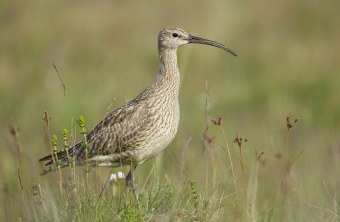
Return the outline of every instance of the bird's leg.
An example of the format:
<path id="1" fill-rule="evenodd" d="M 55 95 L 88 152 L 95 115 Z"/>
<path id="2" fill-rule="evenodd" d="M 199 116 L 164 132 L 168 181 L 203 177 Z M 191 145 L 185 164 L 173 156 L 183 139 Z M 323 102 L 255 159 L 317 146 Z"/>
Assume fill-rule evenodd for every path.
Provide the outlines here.
<path id="1" fill-rule="evenodd" d="M 135 182 L 134 173 L 135 170 L 137 166 L 136 164 L 131 163 L 130 168 L 130 170 L 126 178 L 126 186 L 131 188 L 133 192 L 134 196 L 138 203 L 138 188 Z"/>

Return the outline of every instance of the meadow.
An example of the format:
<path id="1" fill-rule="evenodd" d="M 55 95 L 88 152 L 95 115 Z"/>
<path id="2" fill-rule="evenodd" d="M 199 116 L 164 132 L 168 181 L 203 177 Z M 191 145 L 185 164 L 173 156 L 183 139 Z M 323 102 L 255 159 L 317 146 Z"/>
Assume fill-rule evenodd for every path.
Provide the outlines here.
<path id="1" fill-rule="evenodd" d="M 35 0 L 31 1 L 0 1 L 0 221 L 340 221 L 340 87 L 340 1 L 334 1 L 237 1 L 148 1 L 52 1 Z M 136 177 L 140 192 L 139 208 L 130 190 L 125 190 L 123 179 L 111 184 L 106 181 L 110 173 L 121 171 L 127 174 L 129 167 L 92 169 L 87 176 L 83 167 L 40 176 L 43 168 L 38 159 L 50 153 L 52 134 L 58 135 L 58 149 L 63 148 L 63 128 L 69 130 L 68 141 L 71 145 L 82 138 L 77 121 L 81 115 L 85 117 L 87 130 L 91 130 L 105 115 L 132 99 L 153 82 L 158 69 L 157 33 L 165 26 L 180 27 L 194 35 L 224 43 L 239 54 L 236 58 L 218 49 L 201 45 L 185 45 L 178 49 L 179 68 L 181 72 L 181 90 L 180 94 L 181 122 L 175 139 L 161 155 L 144 163 L 137 168 Z M 43 119 L 48 112 L 48 127 Z"/>

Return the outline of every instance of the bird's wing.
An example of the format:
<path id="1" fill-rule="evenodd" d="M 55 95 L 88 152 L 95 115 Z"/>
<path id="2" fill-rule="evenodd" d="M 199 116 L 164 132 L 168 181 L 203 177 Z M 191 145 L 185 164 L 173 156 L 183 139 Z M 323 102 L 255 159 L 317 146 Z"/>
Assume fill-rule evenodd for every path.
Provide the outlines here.
<path id="1" fill-rule="evenodd" d="M 99 155 L 108 155 L 118 153 L 122 153 L 128 149 L 133 149 L 138 146 L 141 141 L 142 141 L 139 136 L 144 130 L 149 128 L 152 123 L 152 117 L 154 116 L 147 107 L 147 104 L 142 102 L 143 99 L 136 98 L 136 99 L 115 110 L 97 125 L 87 136 L 87 141 L 89 145 L 88 158 L 89 158 Z M 56 154 L 60 163 L 61 168 L 68 166 L 68 155 L 76 161 L 83 162 L 86 157 L 83 141 L 80 141 L 68 150 L 61 150 Z M 42 162 L 47 161 L 46 166 L 50 167 L 43 171 L 42 175 L 56 170 L 57 166 L 54 162 L 52 155 L 45 156 L 38 161 Z"/>
<path id="2" fill-rule="evenodd" d="M 128 149 L 132 149 L 137 146 L 138 146 L 141 141 L 137 138 L 143 130 L 149 127 L 151 123 L 151 117 L 149 109 L 147 109 L 147 105 L 144 103 L 133 101 L 128 103 L 114 111 L 110 114 L 94 128 L 94 130 L 89 133 L 87 137 L 87 141 L 89 145 L 89 154 L 88 158 L 98 155 L 107 155 L 116 153 L 123 152 Z M 81 160 L 85 160 L 85 151 L 80 151 L 75 159 Z"/>

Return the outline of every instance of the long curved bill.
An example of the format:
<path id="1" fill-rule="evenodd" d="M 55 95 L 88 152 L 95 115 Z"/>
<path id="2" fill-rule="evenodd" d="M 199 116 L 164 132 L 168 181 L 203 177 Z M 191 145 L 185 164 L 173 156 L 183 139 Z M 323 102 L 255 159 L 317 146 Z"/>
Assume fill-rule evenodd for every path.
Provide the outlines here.
<path id="1" fill-rule="evenodd" d="M 213 46 L 224 50 L 235 56 L 237 56 L 237 54 L 232 50 L 228 48 L 224 45 L 220 43 L 210 40 L 194 36 L 190 35 L 189 35 L 187 39 L 189 43 L 193 43 L 202 44 Z"/>

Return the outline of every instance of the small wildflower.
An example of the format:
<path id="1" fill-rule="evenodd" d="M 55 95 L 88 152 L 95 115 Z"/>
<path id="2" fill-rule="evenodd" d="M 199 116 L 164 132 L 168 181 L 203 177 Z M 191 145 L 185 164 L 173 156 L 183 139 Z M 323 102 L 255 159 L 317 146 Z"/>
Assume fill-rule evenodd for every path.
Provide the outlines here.
<path id="1" fill-rule="evenodd" d="M 210 120 L 214 123 L 213 124 L 220 126 L 222 124 L 221 117 L 217 116 L 216 119 Z"/>
<path id="2" fill-rule="evenodd" d="M 196 210 L 198 209 L 199 205 L 199 203 L 198 190 L 196 181 L 192 180 L 190 182 L 191 193 L 193 197 L 193 204 Z"/>
<path id="3" fill-rule="evenodd" d="M 89 170 L 88 159 L 88 153 L 89 145 L 87 141 L 87 130 L 85 128 L 86 124 L 85 123 L 85 118 L 81 115 L 79 118 L 79 122 L 78 122 L 80 127 L 81 127 L 80 133 L 83 137 L 83 140 L 82 145 L 85 150 L 86 168 L 86 174 L 88 175 Z"/>
<path id="4" fill-rule="evenodd" d="M 82 128 L 86 127 L 85 126 L 85 120 L 84 116 L 81 115 L 79 118 L 79 126 Z"/>
<path id="5" fill-rule="evenodd" d="M 243 137 L 239 137 L 236 133 L 236 137 L 233 142 L 237 144 L 240 150 L 242 146 L 243 141 L 244 142 L 247 142 L 249 140 L 245 139 L 241 138 Z"/>
<path id="6" fill-rule="evenodd" d="M 68 137 L 68 130 L 67 129 L 63 129 L 63 135 L 64 147 L 67 148 L 69 147 L 69 144 L 67 143 Z"/>
<path id="7" fill-rule="evenodd" d="M 295 124 L 298 122 L 298 119 L 295 119 L 292 124 L 292 118 L 291 113 L 286 119 L 286 123 L 288 131 L 292 130 L 291 129 L 294 125 Z"/>
<path id="8" fill-rule="evenodd" d="M 114 182 L 112 181 L 117 182 L 119 181 L 117 180 L 125 179 L 125 176 L 123 172 L 119 171 L 116 175 L 116 173 L 112 173 L 109 177 L 109 182 Z"/>
<path id="9" fill-rule="evenodd" d="M 67 157 L 67 162 L 71 168 L 73 161 L 73 160 L 70 155 L 69 150 L 70 144 L 69 146 L 68 139 L 68 131 L 67 129 L 63 129 L 63 133 L 62 133 L 63 135 L 64 147 L 66 151 Z"/>
<path id="10" fill-rule="evenodd" d="M 80 134 L 85 135 L 87 134 L 87 130 L 85 129 L 81 129 L 80 132 Z"/>
<path id="11" fill-rule="evenodd" d="M 57 146 L 56 148 L 57 143 L 57 139 L 58 139 L 56 135 L 53 135 L 52 137 L 52 141 L 51 141 L 53 152 L 56 153 L 57 151 Z"/>

